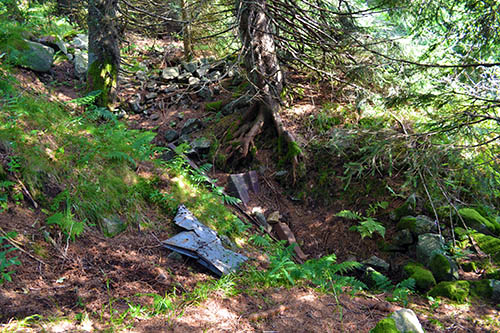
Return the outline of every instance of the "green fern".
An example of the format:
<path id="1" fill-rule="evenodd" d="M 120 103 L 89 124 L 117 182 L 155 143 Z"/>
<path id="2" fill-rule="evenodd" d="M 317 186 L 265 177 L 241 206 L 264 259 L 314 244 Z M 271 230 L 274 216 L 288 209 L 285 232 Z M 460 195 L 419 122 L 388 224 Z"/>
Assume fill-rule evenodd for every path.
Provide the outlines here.
<path id="1" fill-rule="evenodd" d="M 336 214 L 336 216 L 345 218 L 353 220 L 361 220 L 362 218 L 363 217 L 359 214 L 355 212 L 348 210 L 342 210 L 342 211 Z"/>
<path id="2" fill-rule="evenodd" d="M 131 164 L 134 168 L 137 166 L 136 163 L 133 158 L 128 155 L 127 153 L 120 151 L 113 151 L 108 153 L 104 156 L 108 159 L 117 162 L 125 162 L 125 161 Z"/>
<path id="3" fill-rule="evenodd" d="M 116 117 L 111 111 L 104 107 L 90 107 L 87 111 L 91 120 L 95 120 L 102 119 L 106 121 L 110 121 L 116 124 L 118 121 Z"/>
<path id="4" fill-rule="evenodd" d="M 348 230 L 356 231 L 360 233 L 362 240 L 366 237 L 372 237 L 373 233 L 377 233 L 380 234 L 384 239 L 385 237 L 385 232 L 386 230 L 384 226 L 379 222 L 372 218 L 366 218 L 365 220 L 360 222 L 358 226 L 353 226 Z"/>
<path id="5" fill-rule="evenodd" d="M 348 210 L 344 210 L 336 214 L 337 216 L 353 220 L 357 220 L 361 222 L 357 226 L 352 226 L 349 230 L 355 231 L 359 232 L 363 240 L 366 237 L 371 237 L 375 233 L 379 233 L 384 239 L 385 235 L 385 228 L 380 222 L 375 219 L 371 217 L 362 217 L 359 213 Z M 383 202 L 380 207 L 386 206 Z"/>
<path id="6" fill-rule="evenodd" d="M 58 225 L 66 236 L 73 241 L 84 232 L 85 224 L 86 223 L 74 220 L 74 215 L 67 209 L 64 213 L 60 212 L 54 214 L 48 218 L 47 218 L 46 222 L 49 226 L 54 224 Z"/>
<path id="7" fill-rule="evenodd" d="M 249 239 L 249 241 L 253 243 L 255 246 L 265 248 L 272 246 L 268 235 L 264 236 L 261 236 L 257 234 L 253 234 Z"/>
<path id="8" fill-rule="evenodd" d="M 333 254 L 317 259 L 312 259 L 307 261 L 302 265 L 294 263 L 292 259 L 293 245 L 285 249 L 280 249 L 275 256 L 271 256 L 269 269 L 266 275 L 266 281 L 270 281 L 274 283 L 282 283 L 294 285 L 300 281 L 310 281 L 318 287 L 326 291 L 338 292 L 345 287 L 350 287 L 353 292 L 366 288 L 366 285 L 352 277 L 342 275 L 356 268 L 361 267 L 361 263 L 349 261 L 351 262 L 336 263 L 336 256 Z"/>
<path id="9" fill-rule="evenodd" d="M 102 91 L 101 90 L 97 90 L 95 91 L 89 92 L 86 96 L 69 101 L 68 104 L 71 103 L 75 104 L 78 106 L 89 106 L 94 105 L 95 102 L 97 98 L 101 95 Z"/>

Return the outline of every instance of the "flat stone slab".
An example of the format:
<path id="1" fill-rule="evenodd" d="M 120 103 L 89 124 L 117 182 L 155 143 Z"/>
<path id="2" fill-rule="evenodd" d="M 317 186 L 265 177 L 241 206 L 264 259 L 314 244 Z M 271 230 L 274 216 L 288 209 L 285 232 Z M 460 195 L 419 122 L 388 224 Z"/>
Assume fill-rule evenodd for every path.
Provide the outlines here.
<path id="1" fill-rule="evenodd" d="M 216 232 L 198 221 L 196 217 L 184 206 L 180 204 L 177 214 L 174 219 L 174 223 L 188 231 L 182 232 L 171 238 L 162 242 L 164 247 L 197 260 L 198 263 L 210 270 L 219 276 L 225 275 L 237 270 L 240 265 L 248 259 L 247 257 L 227 249 L 223 245 Z"/>

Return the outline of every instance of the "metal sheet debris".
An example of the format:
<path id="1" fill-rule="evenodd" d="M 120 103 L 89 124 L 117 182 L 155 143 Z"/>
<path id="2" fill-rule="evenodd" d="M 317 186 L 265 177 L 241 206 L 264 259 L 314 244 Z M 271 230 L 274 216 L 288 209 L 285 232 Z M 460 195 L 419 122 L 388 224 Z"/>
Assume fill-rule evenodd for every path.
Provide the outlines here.
<path id="1" fill-rule="evenodd" d="M 173 221 L 179 226 L 189 231 L 182 232 L 169 239 L 162 242 L 165 247 L 169 249 L 195 259 L 203 266 L 220 276 L 230 273 L 236 270 L 240 264 L 249 259 L 247 257 L 232 251 L 225 249 L 216 232 L 208 227 L 199 222 L 196 218 L 184 205 L 180 205 L 177 214 Z"/>
<path id="2" fill-rule="evenodd" d="M 230 175 L 228 179 L 228 191 L 235 196 L 242 200 L 243 204 L 247 205 L 250 200 L 249 193 L 250 192 L 257 194 L 261 191 L 260 190 L 258 179 L 257 171 L 250 171 L 246 173 L 234 174 Z"/>

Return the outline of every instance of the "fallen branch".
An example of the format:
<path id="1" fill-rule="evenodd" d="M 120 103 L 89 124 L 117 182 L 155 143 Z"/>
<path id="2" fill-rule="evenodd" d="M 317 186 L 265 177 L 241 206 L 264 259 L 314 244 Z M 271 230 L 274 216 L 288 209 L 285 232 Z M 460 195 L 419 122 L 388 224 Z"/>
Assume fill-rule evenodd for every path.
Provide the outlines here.
<path id="1" fill-rule="evenodd" d="M 250 315 L 249 314 L 248 320 L 251 321 L 257 321 L 263 319 L 267 319 L 274 316 L 279 314 L 287 310 L 289 308 L 288 307 L 284 305 L 280 305 L 280 306 L 263 311 L 254 313 Z"/>
<path id="2" fill-rule="evenodd" d="M 34 256 L 22 248 L 15 242 L 9 237 L 8 237 L 6 232 L 0 227 L 0 232 L 4 237 L 5 240 L 17 249 L 24 253 L 33 259 L 45 265 L 49 265 L 40 259 Z"/>

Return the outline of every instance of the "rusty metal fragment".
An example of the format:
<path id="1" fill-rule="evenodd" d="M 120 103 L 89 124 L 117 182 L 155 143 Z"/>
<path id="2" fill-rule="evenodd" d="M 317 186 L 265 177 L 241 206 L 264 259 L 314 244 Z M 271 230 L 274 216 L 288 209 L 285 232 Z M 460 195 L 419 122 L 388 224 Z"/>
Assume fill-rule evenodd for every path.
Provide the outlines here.
<path id="1" fill-rule="evenodd" d="M 179 226 L 187 230 L 178 234 L 171 238 L 162 242 L 165 247 L 169 249 L 195 259 L 202 265 L 216 274 L 220 276 L 233 272 L 239 267 L 239 265 L 248 259 L 247 257 L 229 250 L 225 249 L 216 232 L 198 221 L 196 217 L 184 206 L 180 204 L 177 214 L 173 221 Z"/>

